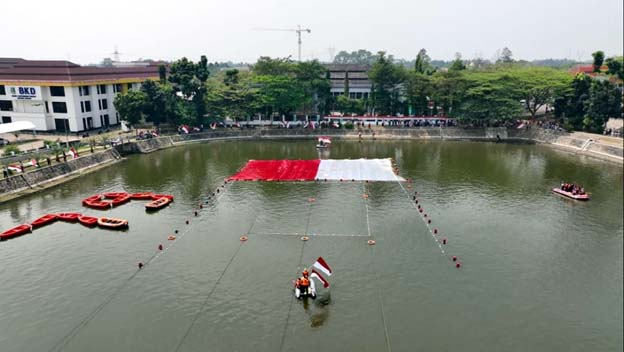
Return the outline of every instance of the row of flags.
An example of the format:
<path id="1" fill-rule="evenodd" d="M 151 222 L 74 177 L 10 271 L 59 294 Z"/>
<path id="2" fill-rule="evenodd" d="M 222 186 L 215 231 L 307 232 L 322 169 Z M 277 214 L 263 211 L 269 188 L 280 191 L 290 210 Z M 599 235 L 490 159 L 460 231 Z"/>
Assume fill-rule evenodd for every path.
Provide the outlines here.
<path id="1" fill-rule="evenodd" d="M 31 159 L 31 160 L 25 163 L 19 164 L 12 164 L 7 166 L 7 169 L 17 173 L 22 172 L 24 171 L 24 167 L 35 166 L 33 167 L 38 167 L 39 165 L 37 160 L 35 159 Z M 71 158 L 75 159 L 79 157 L 78 153 L 74 147 L 71 147 L 68 153 Z"/>

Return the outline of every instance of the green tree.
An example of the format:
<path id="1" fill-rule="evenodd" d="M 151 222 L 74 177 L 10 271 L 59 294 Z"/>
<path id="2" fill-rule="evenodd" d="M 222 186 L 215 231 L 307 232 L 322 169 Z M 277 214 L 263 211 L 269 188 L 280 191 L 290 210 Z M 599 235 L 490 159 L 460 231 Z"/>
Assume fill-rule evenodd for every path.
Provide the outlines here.
<path id="1" fill-rule="evenodd" d="M 501 51 L 499 56 L 497 60 L 497 63 L 510 63 L 514 62 L 513 58 L 513 54 L 511 50 L 508 47 L 504 47 Z"/>
<path id="2" fill-rule="evenodd" d="M 205 84 L 209 74 L 206 56 L 201 56 L 200 62 L 194 63 L 185 57 L 173 63 L 170 68 L 169 79 L 175 90 L 181 93 L 186 101 L 190 102 L 191 106 L 184 109 L 185 113 L 190 113 L 194 123 L 201 123 L 205 112 L 205 100 L 206 89 Z"/>
<path id="3" fill-rule="evenodd" d="M 517 84 L 517 88 L 524 101 L 525 107 L 534 119 L 541 106 L 554 103 L 554 99 L 558 96 L 564 96 L 569 90 L 572 79 L 568 73 L 564 71 L 545 67 L 513 67 L 500 72 L 507 75 Z"/>
<path id="4" fill-rule="evenodd" d="M 270 116 L 275 113 L 279 115 L 290 115 L 306 101 L 307 97 L 301 86 L 297 82 L 294 78 L 283 75 L 256 75 L 253 82 L 256 84 L 258 91 L 257 95 L 259 103 L 265 113 Z"/>
<path id="5" fill-rule="evenodd" d="M 293 67 L 293 62 L 288 58 L 278 58 L 274 59 L 269 57 L 260 57 L 257 62 L 253 65 L 252 69 L 255 74 L 260 75 L 288 75 L 292 73 Z"/>
<path id="6" fill-rule="evenodd" d="M 415 71 L 421 74 L 431 74 L 436 71 L 435 70 L 431 65 L 431 60 L 427 53 L 427 51 L 423 48 L 422 47 L 417 55 L 414 66 Z"/>
<path id="7" fill-rule="evenodd" d="M 594 72 L 600 72 L 600 69 L 603 63 L 605 57 L 604 52 L 599 50 L 593 53 L 592 52 L 593 62 L 593 68 Z"/>
<path id="8" fill-rule="evenodd" d="M 402 85 L 405 79 L 405 69 L 401 66 L 395 65 L 394 60 L 392 56 L 386 56 L 386 52 L 380 51 L 377 56 L 377 61 L 373 64 L 369 74 L 369 79 L 373 82 L 371 92 L 373 106 L 378 114 L 396 114 L 400 108 L 400 101 Z"/>
<path id="9" fill-rule="evenodd" d="M 366 65 L 370 65 L 374 63 L 377 57 L 369 51 L 361 49 L 357 51 L 354 51 L 350 53 L 346 51 L 341 51 L 333 58 L 333 63 L 338 64 L 345 64 Z"/>
<path id="10" fill-rule="evenodd" d="M 113 101 L 115 108 L 119 114 L 121 119 L 127 121 L 129 125 L 133 125 L 141 121 L 143 117 L 143 113 L 146 103 L 146 95 L 141 91 L 130 90 L 125 94 L 118 94 Z"/>
<path id="11" fill-rule="evenodd" d="M 311 113 L 326 112 L 329 108 L 326 104 L 329 97 L 331 96 L 330 91 L 331 85 L 326 67 L 316 60 L 301 62 L 296 63 L 292 69 L 296 80 L 306 96 L 301 107 L 301 112 L 306 114 Z"/>
<path id="12" fill-rule="evenodd" d="M 453 70 L 448 72 L 440 72 L 433 76 L 432 89 L 432 97 L 436 104 L 442 107 L 448 116 L 455 116 L 454 111 L 455 111 L 454 107 L 461 103 L 461 100 L 466 89 L 467 89 L 468 83 L 463 73 L 465 71 L 457 71 Z"/>
<path id="13" fill-rule="evenodd" d="M 166 81 L 166 76 L 167 70 L 166 72 L 166 67 L 164 64 L 160 64 L 158 68 L 159 68 L 159 79 L 161 83 L 165 83 Z"/>
<path id="14" fill-rule="evenodd" d="M 176 115 L 174 109 L 177 98 L 174 90 L 172 86 L 166 83 L 160 83 L 150 80 L 145 80 L 141 86 L 141 92 L 143 92 L 145 96 L 145 102 L 143 112 L 147 121 L 152 122 L 157 125 L 164 122 L 175 122 Z"/>
<path id="15" fill-rule="evenodd" d="M 487 71 L 468 71 L 463 75 L 466 80 L 466 88 L 462 94 L 459 104 L 455 104 L 454 115 L 463 120 L 503 120 L 517 117 L 521 111 L 520 100 L 523 94 L 518 90 L 516 80 L 508 74 L 501 73 L 500 70 L 489 70 Z"/>
<path id="16" fill-rule="evenodd" d="M 617 76 L 620 79 L 624 80 L 624 56 L 619 56 L 621 57 L 615 57 L 607 58 L 605 62 L 606 66 L 607 64 L 608 69 L 607 73 L 613 75 Z"/>
<path id="17" fill-rule="evenodd" d="M 428 109 L 428 103 L 432 94 L 433 89 L 431 77 L 416 71 L 410 71 L 406 76 L 404 94 L 407 102 L 412 108 L 413 115 L 427 115 L 430 113 Z"/>
<path id="18" fill-rule="evenodd" d="M 461 54 L 456 52 L 454 61 L 452 62 L 450 68 L 449 66 L 449 71 L 460 71 L 466 69 L 466 65 L 463 63 Z"/>
<path id="19" fill-rule="evenodd" d="M 622 94 L 619 88 L 610 82 L 606 81 L 592 80 L 589 94 L 589 98 L 585 101 L 586 113 L 583 123 L 585 129 L 594 132 L 601 133 L 607 120 L 611 117 L 620 117 L 622 113 Z"/>

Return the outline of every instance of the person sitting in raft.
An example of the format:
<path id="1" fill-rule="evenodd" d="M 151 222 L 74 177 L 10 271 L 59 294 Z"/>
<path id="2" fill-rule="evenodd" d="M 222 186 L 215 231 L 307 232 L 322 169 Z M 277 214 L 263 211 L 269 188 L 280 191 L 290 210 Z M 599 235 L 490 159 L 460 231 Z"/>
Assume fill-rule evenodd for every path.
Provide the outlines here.
<path id="1" fill-rule="evenodd" d="M 302 273 L 302 277 L 298 278 L 296 282 L 296 286 L 299 290 L 301 295 L 305 295 L 309 294 L 309 287 L 310 285 L 309 274 L 307 270 L 308 269 L 304 269 Z"/>

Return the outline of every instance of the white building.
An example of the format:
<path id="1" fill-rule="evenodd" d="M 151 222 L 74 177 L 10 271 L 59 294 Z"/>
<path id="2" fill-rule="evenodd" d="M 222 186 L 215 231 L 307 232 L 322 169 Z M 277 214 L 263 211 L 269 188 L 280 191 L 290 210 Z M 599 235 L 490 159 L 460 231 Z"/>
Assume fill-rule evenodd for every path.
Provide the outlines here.
<path id="1" fill-rule="evenodd" d="M 345 83 L 348 83 L 349 99 L 368 99 L 371 92 L 372 84 L 368 76 L 368 71 L 372 68 L 368 65 L 336 64 L 326 64 L 325 66 L 329 72 L 329 77 L 331 84 L 330 93 L 335 97 L 343 95 L 345 91 Z"/>
<path id="2" fill-rule="evenodd" d="M 101 128 L 119 124 L 120 120 L 113 104 L 114 99 L 117 94 L 126 92 L 131 89 L 138 89 L 145 79 L 159 79 L 158 64 L 150 64 L 138 67 L 85 67 L 66 61 L 48 61 L 0 58 L 0 124 L 21 121 L 28 121 L 33 123 L 38 131 L 77 132 Z"/>

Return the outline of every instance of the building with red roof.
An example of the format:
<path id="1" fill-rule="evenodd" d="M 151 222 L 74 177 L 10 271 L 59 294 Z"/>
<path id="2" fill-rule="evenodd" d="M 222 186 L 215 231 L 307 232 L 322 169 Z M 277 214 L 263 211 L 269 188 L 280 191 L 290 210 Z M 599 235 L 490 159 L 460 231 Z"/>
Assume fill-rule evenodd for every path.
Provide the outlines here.
<path id="1" fill-rule="evenodd" d="M 106 67 L 82 66 L 65 60 L 27 60 L 19 58 L 0 58 L 0 123 L 7 123 L 19 121 L 31 121 L 38 131 L 79 132 L 120 124 L 120 119 L 112 103 L 116 95 L 134 89 L 139 89 L 141 83 L 147 79 L 159 79 L 159 63 L 147 63 L 130 67 Z"/>

